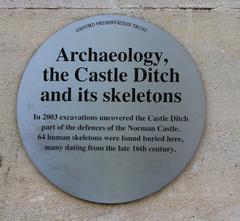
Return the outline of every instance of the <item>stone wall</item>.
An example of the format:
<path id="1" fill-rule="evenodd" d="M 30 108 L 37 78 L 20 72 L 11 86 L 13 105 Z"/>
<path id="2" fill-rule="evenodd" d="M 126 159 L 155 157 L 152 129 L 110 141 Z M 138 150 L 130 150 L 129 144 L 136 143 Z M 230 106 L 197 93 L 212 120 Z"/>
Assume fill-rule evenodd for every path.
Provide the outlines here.
<path id="1" fill-rule="evenodd" d="M 26 221 L 50 220 L 117 221 L 146 221 L 150 220 L 169 221 L 240 221 L 240 91 L 240 0 L 180 0 L 161 1 L 155 0 L 113 0 L 101 1 L 91 0 L 87 1 L 67 0 L 0 0 L 0 126 L 0 220 L 7 221 L 19 220 Z M 16 121 L 16 99 L 19 82 L 22 74 L 30 58 L 37 49 L 50 35 L 63 26 L 75 20 L 98 14 L 120 14 L 133 16 L 144 19 L 164 28 L 179 40 L 191 54 L 199 69 L 206 91 L 207 115 L 205 130 L 198 150 L 192 161 L 180 176 L 159 192 L 138 201 L 119 205 L 106 205 L 96 204 L 77 199 L 63 192 L 55 187 L 42 176 L 33 165 L 27 156 L 18 133 Z"/>

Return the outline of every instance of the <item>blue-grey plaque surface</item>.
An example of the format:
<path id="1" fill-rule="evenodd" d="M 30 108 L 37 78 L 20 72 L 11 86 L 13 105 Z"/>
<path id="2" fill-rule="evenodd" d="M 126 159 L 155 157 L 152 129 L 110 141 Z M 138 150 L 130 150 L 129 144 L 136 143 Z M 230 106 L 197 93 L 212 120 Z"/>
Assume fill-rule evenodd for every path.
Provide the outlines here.
<path id="1" fill-rule="evenodd" d="M 100 203 L 119 203 L 131 201 L 142 198 L 159 190 L 175 178 L 184 168 L 191 159 L 197 148 L 204 127 L 205 108 L 204 91 L 199 73 L 191 57 L 183 47 L 169 34 L 159 27 L 139 19 L 131 17 L 115 15 L 106 15 L 87 18 L 75 22 L 63 28 L 50 37 L 36 52 L 27 66 L 20 83 L 17 101 L 17 117 L 20 134 L 25 148 L 33 163 L 44 176 L 62 190 L 79 198 Z"/>

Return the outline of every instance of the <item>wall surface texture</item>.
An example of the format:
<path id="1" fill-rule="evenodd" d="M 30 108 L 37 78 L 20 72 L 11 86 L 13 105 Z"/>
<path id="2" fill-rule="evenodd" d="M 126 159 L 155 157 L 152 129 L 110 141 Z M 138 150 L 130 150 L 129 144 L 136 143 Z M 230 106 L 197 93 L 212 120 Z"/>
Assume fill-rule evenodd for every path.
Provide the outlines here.
<path id="1" fill-rule="evenodd" d="M 111 0 L 101 1 L 91 0 L 87 1 L 67 0 L 0 0 L 0 147 L 0 221 L 72 220 L 95 221 L 148 221 L 152 220 L 165 221 L 240 221 L 240 216 L 240 51 L 240 0 L 168 0 Z M 21 76 L 28 61 L 37 49 L 50 35 L 63 26 L 75 20 L 93 15 L 118 14 L 133 16 L 144 19 L 164 28 L 179 40 L 191 54 L 199 69 L 206 92 L 207 110 L 206 114 L 207 118 L 204 133 L 196 155 L 181 175 L 170 184 L 159 192 L 136 202 L 117 205 L 103 205 L 86 202 L 73 197 L 59 190 L 40 174 L 30 161 L 25 152 L 18 133 L 16 121 L 16 97 Z"/>

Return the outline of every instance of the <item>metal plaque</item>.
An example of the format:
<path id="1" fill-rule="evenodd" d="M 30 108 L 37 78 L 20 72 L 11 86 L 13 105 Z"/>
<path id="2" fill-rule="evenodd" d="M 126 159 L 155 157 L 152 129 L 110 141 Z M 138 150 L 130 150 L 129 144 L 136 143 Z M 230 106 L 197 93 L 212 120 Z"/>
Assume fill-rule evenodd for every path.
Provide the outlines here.
<path id="1" fill-rule="evenodd" d="M 85 200 L 101 203 L 119 203 L 131 201 L 142 198 L 159 190 L 175 178 L 184 168 L 191 159 L 196 150 L 203 130 L 205 114 L 205 103 L 203 85 L 197 69 L 188 52 L 169 34 L 162 29 L 150 23 L 136 18 L 116 15 L 106 15 L 82 19 L 64 27 L 49 38 L 36 52 L 27 66 L 20 83 L 17 101 L 17 120 L 20 133 L 25 149 L 34 164 L 42 174 L 63 191 Z"/>

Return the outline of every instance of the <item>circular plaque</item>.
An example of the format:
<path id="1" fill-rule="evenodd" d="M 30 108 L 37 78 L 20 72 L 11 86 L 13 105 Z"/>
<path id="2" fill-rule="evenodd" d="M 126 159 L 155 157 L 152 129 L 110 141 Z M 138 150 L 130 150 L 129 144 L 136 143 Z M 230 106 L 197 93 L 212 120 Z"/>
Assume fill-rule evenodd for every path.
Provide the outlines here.
<path id="1" fill-rule="evenodd" d="M 17 101 L 17 118 L 20 134 L 25 148 L 33 163 L 45 177 L 62 190 L 79 198 L 100 203 L 121 203 L 139 199 L 159 190 L 171 181 L 181 172 L 192 157 L 200 140 L 204 124 L 205 110 L 204 92 L 200 76 L 195 65 L 187 51 L 170 35 L 160 28 L 142 20 L 132 17 L 113 15 L 107 15 L 87 18 L 75 22 L 58 31 L 45 42 L 36 52 L 27 66 L 20 84 Z"/>

